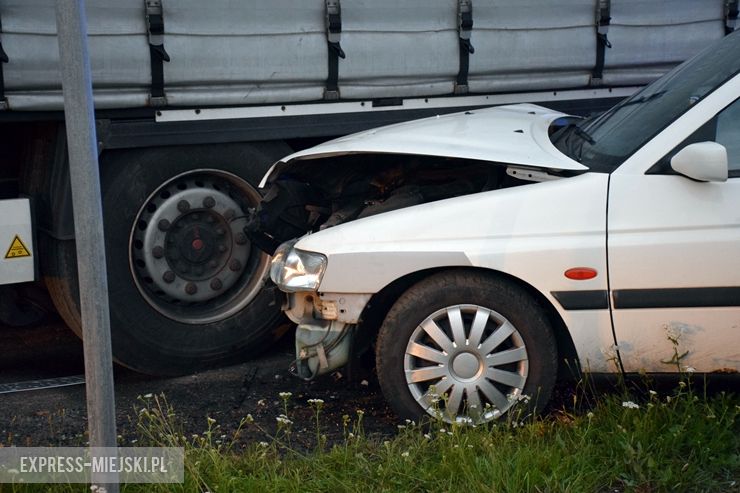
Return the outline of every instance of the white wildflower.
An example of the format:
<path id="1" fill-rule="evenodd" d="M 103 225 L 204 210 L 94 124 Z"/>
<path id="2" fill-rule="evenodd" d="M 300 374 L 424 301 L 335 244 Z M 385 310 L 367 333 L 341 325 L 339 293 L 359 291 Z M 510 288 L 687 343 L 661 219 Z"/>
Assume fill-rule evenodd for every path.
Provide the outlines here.
<path id="1" fill-rule="evenodd" d="M 216 423 L 216 420 L 210 417 L 207 417 L 207 422 L 209 426 L 210 426 Z"/>
<path id="2" fill-rule="evenodd" d="M 673 341 L 677 341 L 681 336 L 681 332 L 680 328 L 673 326 L 667 326 L 666 324 L 665 328 L 666 336 L 669 340 Z"/>
<path id="3" fill-rule="evenodd" d="M 657 392 L 653 390 L 649 390 L 649 394 L 652 396 L 657 396 Z"/>
<path id="4" fill-rule="evenodd" d="M 154 396 L 153 395 L 152 393 L 148 393 L 143 396 L 146 399 L 150 399 Z"/>
<path id="5" fill-rule="evenodd" d="M 290 425 L 293 423 L 286 415 L 282 414 L 277 417 L 276 416 L 276 421 L 280 424 L 286 425 Z"/>
<path id="6" fill-rule="evenodd" d="M 594 418 L 594 413 L 589 411 L 587 414 L 587 418 L 590 420 Z"/>
<path id="7" fill-rule="evenodd" d="M 350 432 L 348 435 L 348 438 L 351 439 L 355 438 L 355 437 L 354 433 Z"/>
<path id="8" fill-rule="evenodd" d="M 320 405 L 324 404 L 324 400 L 317 398 L 315 399 L 309 399 L 307 402 L 311 405 Z"/>
<path id="9" fill-rule="evenodd" d="M 364 411 L 361 409 L 357 409 L 356 412 L 358 416 L 362 416 L 364 415 Z"/>
<path id="10" fill-rule="evenodd" d="M 679 387 L 682 388 L 686 387 L 686 382 L 682 381 L 679 381 Z"/>
<path id="11" fill-rule="evenodd" d="M 401 453 L 401 456 L 405 458 L 409 457 L 409 452 L 407 451 Z"/>
<path id="12" fill-rule="evenodd" d="M 261 399 L 257 401 L 257 406 L 265 406 L 266 404 L 266 403 L 265 399 Z"/>
<path id="13" fill-rule="evenodd" d="M 251 414 L 247 414 L 246 418 L 245 416 L 245 421 L 248 423 L 253 423 L 254 421 L 254 419 L 252 415 Z"/>
<path id="14" fill-rule="evenodd" d="M 404 425 L 399 425 L 401 424 L 397 425 L 397 428 L 400 430 L 402 430 L 406 428 L 406 426 Z"/>
<path id="15" fill-rule="evenodd" d="M 632 401 L 624 401 L 626 402 L 622 402 L 622 406 L 629 409 L 639 409 L 639 405 L 637 404 Z"/>
<path id="16" fill-rule="evenodd" d="M 289 392 L 280 392 L 279 395 L 279 397 L 283 399 L 287 399 L 291 397 L 293 393 Z"/>
<path id="17" fill-rule="evenodd" d="M 363 379 L 360 383 L 361 386 L 369 386 L 369 382 L 368 381 Z"/>
<path id="18" fill-rule="evenodd" d="M 432 438 L 430 434 L 426 433 L 423 435 L 425 439 L 430 440 Z"/>
<path id="19" fill-rule="evenodd" d="M 686 373 L 692 373 L 696 372 L 695 368 L 694 368 L 690 366 L 687 366 L 683 368 Z"/>
<path id="20" fill-rule="evenodd" d="M 269 444 L 268 443 L 264 441 L 260 441 L 259 444 L 259 446 L 265 448 L 269 446 Z"/>

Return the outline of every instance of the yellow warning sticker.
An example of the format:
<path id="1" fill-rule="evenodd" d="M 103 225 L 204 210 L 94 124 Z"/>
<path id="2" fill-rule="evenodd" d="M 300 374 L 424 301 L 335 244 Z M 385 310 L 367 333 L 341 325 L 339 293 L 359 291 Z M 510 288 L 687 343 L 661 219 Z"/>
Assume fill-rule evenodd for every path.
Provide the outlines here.
<path id="1" fill-rule="evenodd" d="M 6 259 L 30 257 L 31 253 L 20 238 L 19 235 L 15 235 L 15 236 L 9 247 L 5 256 Z"/>

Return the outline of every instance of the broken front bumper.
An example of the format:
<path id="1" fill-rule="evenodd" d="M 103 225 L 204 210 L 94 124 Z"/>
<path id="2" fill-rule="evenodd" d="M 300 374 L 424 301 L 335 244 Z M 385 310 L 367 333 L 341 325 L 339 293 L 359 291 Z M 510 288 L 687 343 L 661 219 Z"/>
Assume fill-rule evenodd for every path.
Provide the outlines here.
<path id="1" fill-rule="evenodd" d="M 320 293 L 312 291 L 291 293 L 287 297 L 287 303 L 284 309 L 287 316 L 297 324 L 295 344 L 296 344 L 296 359 L 291 370 L 299 377 L 308 380 L 342 367 L 349 362 L 354 334 L 354 330 L 366 305 L 371 298 L 372 294 Z"/>

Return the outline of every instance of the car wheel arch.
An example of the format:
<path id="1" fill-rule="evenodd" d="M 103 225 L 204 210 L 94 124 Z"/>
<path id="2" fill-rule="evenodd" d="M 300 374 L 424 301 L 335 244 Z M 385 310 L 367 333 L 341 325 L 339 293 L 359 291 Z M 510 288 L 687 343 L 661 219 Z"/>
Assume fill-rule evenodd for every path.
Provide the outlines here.
<path id="1" fill-rule="evenodd" d="M 356 333 L 357 341 L 354 347 L 361 352 L 371 347 L 374 343 L 381 325 L 389 311 L 400 295 L 416 284 L 431 276 L 442 272 L 463 271 L 479 273 L 483 272 L 488 275 L 517 285 L 525 290 L 545 312 L 551 325 L 556 340 L 559 357 L 558 378 L 571 378 L 578 379 L 580 375 L 580 368 L 578 355 L 572 338 L 563 319 L 556 308 L 546 296 L 533 286 L 522 279 L 501 271 L 480 267 L 437 267 L 414 272 L 401 277 L 388 284 L 372 296 L 361 316 L 359 329 Z"/>

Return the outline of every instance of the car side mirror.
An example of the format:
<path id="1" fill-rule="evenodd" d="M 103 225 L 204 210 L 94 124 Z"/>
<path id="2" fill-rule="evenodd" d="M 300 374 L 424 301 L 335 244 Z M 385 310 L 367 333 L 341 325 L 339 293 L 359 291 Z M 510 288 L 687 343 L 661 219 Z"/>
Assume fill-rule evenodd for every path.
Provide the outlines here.
<path id="1" fill-rule="evenodd" d="M 728 176 L 728 161 L 726 148 L 722 145 L 715 142 L 708 141 L 691 144 L 683 148 L 671 158 L 670 163 L 673 170 L 682 175 L 695 180 L 705 182 L 723 182 L 727 180 Z"/>

